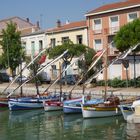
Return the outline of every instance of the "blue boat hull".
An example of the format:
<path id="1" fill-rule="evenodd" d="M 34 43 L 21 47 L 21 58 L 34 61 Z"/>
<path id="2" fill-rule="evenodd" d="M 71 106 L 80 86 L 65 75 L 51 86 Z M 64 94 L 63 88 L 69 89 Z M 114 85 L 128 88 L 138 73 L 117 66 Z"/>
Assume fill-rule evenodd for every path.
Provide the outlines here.
<path id="1" fill-rule="evenodd" d="M 44 97 L 46 96 L 42 97 L 40 96 L 39 98 L 35 97 L 36 98 L 32 97 L 22 97 L 14 99 L 10 99 L 8 102 L 9 110 L 13 111 L 16 110 L 26 110 L 35 109 L 39 109 L 44 107 L 43 105 L 43 101 L 46 100 L 56 100 L 59 98 L 55 96 L 48 96 Z"/>
<path id="2" fill-rule="evenodd" d="M 69 107 L 71 106 L 67 107 L 69 106 L 64 106 L 63 108 L 63 112 L 68 114 L 71 113 L 82 113 L 82 111 L 81 107 Z"/>
<path id="3" fill-rule="evenodd" d="M 36 109 L 43 108 L 43 103 L 39 101 L 40 102 L 35 102 L 29 101 L 31 102 L 27 101 L 29 102 L 23 101 L 19 102 L 21 101 L 10 101 L 8 102 L 9 108 L 9 110 L 13 111 L 16 110 L 25 110 Z"/>

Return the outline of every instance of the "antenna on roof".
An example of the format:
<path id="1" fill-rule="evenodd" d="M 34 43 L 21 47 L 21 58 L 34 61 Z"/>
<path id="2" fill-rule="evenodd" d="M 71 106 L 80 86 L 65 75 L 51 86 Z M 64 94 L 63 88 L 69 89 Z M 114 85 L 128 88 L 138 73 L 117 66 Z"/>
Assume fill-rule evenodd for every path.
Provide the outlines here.
<path id="1" fill-rule="evenodd" d="M 70 23 L 69 20 L 66 20 L 66 24 L 69 24 Z"/>

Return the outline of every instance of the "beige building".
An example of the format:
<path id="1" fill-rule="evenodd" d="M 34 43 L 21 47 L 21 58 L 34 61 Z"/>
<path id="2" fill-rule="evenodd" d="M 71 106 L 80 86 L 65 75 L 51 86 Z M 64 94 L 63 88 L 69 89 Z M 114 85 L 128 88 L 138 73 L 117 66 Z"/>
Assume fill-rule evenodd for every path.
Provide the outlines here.
<path id="1" fill-rule="evenodd" d="M 87 37 L 87 30 L 86 21 L 71 22 L 71 23 L 68 22 L 65 24 L 63 26 L 59 20 L 57 22 L 57 27 L 50 29 L 47 30 L 46 33 L 47 40 L 47 44 L 51 44 L 52 47 L 59 45 L 61 45 L 61 44 L 69 39 L 70 40 L 75 44 L 81 44 L 88 45 L 87 40 L 88 40 Z"/>
<path id="2" fill-rule="evenodd" d="M 60 45 L 68 40 L 70 40 L 75 44 L 83 44 L 87 46 L 88 46 L 87 29 L 86 21 L 71 22 L 68 22 L 63 25 L 61 23 L 59 19 L 57 22 L 57 27 L 49 29 L 46 31 L 47 45 L 51 46 L 49 47 L 54 47 L 58 45 Z M 78 64 L 79 63 L 75 62 L 72 67 L 71 67 L 67 70 L 67 74 L 78 74 L 79 72 Z M 59 62 L 58 62 L 53 65 L 52 66 L 52 77 L 56 77 L 59 73 Z M 76 61 L 74 60 L 79 58 L 74 58 L 71 63 L 73 63 L 73 61 Z M 62 65 L 62 62 L 61 63 Z M 63 65 L 62 66 L 63 68 Z"/>

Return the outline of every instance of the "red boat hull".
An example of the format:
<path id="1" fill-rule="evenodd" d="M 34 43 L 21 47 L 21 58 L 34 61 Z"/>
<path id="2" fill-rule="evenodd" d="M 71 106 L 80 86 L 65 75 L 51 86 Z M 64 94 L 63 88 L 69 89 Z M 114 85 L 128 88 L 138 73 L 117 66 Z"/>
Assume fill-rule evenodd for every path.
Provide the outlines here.
<path id="1" fill-rule="evenodd" d="M 8 98 L 0 98 L 0 108 L 8 107 Z"/>

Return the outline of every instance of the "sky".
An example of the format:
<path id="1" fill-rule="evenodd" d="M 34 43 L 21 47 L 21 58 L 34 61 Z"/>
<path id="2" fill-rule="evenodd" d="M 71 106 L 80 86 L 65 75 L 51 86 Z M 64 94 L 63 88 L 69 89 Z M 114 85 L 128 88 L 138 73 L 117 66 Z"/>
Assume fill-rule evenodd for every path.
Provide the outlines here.
<path id="1" fill-rule="evenodd" d="M 85 15 L 87 12 L 105 4 L 117 2 L 122 1 L 123 0 L 1 0 L 0 9 L 0 20 L 11 17 L 18 16 L 24 19 L 29 18 L 31 23 L 35 24 L 38 20 L 40 22 L 40 26 L 42 29 L 46 29 L 56 27 L 56 21 L 59 19 L 62 23 L 63 24 L 68 20 L 69 22 L 73 22 L 83 20 L 85 20 Z"/>

